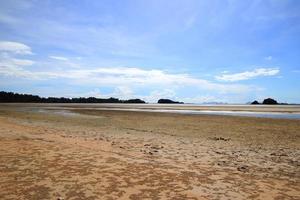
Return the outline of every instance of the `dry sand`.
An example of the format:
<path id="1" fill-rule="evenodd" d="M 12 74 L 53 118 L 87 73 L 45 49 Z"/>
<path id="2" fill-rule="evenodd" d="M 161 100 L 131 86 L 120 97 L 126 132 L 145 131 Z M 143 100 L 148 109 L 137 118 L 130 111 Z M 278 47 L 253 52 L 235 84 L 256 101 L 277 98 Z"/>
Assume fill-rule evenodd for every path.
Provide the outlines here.
<path id="1" fill-rule="evenodd" d="M 252 118 L 248 117 L 215 116 L 205 115 L 182 115 L 178 114 L 110 111 L 102 111 L 90 109 L 82 109 L 72 110 L 78 114 L 70 115 L 63 115 L 58 112 L 39 112 L 35 109 L 39 105 L 9 105 L 1 104 L 0 112 L 0 199 L 223 199 L 300 199 L 300 120 Z"/>

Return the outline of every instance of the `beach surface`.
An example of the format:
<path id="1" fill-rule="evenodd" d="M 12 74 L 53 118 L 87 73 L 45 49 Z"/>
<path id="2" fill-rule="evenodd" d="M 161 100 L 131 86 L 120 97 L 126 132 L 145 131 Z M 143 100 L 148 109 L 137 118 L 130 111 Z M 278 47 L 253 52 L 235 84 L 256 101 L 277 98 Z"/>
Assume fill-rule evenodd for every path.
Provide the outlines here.
<path id="1" fill-rule="evenodd" d="M 300 199 L 300 119 L 280 119 L 215 115 L 197 115 L 173 113 L 118 110 L 113 108 L 148 109 L 179 109 L 263 112 L 300 112 L 299 106 L 197 106 L 156 105 L 66 104 L 0 104 L 0 199 L 143 199 L 259 199 L 263 200 L 274 199 Z"/>

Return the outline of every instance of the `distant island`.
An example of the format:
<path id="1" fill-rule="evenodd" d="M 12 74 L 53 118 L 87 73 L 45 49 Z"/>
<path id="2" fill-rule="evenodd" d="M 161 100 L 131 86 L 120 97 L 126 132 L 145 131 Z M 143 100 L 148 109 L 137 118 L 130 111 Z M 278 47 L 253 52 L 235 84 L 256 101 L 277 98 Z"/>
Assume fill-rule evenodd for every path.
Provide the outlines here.
<path id="1" fill-rule="evenodd" d="M 46 97 L 48 98 L 37 96 L 39 95 L 24 94 L 20 94 L 11 92 L 7 92 L 1 91 L 0 94 L 0 102 L 5 103 L 139 103 L 143 104 L 147 102 L 140 99 L 121 100 L 117 98 L 113 98 L 113 97 L 105 99 L 106 98 L 101 98 L 89 97 L 87 98 L 83 97 L 75 98 L 71 98 L 59 97 L 61 98 L 55 97 Z"/>
<path id="2" fill-rule="evenodd" d="M 266 98 L 268 99 L 264 99 L 262 103 L 260 103 L 256 100 L 251 103 L 253 105 L 257 105 L 261 104 L 266 105 L 278 105 L 279 104 L 284 105 L 284 103 L 279 103 L 275 100 L 271 98 Z"/>
<path id="3" fill-rule="evenodd" d="M 159 99 L 157 103 L 160 104 L 184 104 L 184 102 L 180 102 L 171 100 L 169 99 Z"/>

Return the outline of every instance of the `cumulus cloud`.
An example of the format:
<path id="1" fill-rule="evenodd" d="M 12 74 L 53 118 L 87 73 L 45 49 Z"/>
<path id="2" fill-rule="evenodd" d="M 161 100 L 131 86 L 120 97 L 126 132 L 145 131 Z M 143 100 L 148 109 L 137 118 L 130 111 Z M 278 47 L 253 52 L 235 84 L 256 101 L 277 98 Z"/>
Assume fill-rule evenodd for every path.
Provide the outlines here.
<path id="1" fill-rule="evenodd" d="M 182 74 L 170 73 L 160 70 L 147 70 L 139 68 L 129 67 L 98 68 L 92 69 L 82 69 L 58 71 L 44 71 L 42 72 L 26 70 L 15 65 L 10 65 L 10 67 L 2 68 L 0 74 L 5 75 L 11 75 L 18 76 L 30 79 L 37 79 L 44 80 L 58 78 L 70 79 L 75 83 L 82 85 L 93 84 L 97 84 L 103 86 L 137 86 L 135 85 L 144 86 L 153 86 L 153 85 L 166 87 L 175 86 L 182 87 L 186 86 L 190 87 L 194 87 L 207 90 L 213 90 L 222 93 L 234 92 L 235 93 L 243 92 L 251 90 L 251 87 L 237 84 L 220 84 L 211 82 L 206 80 L 193 77 L 187 74 Z"/>
<path id="2" fill-rule="evenodd" d="M 0 41 L 0 51 L 5 52 L 19 54 L 32 54 L 31 49 L 30 47 L 22 43 L 7 41 Z"/>
<path id="3" fill-rule="evenodd" d="M 272 76 L 276 75 L 281 71 L 277 68 L 258 68 L 251 71 L 247 71 L 239 73 L 231 74 L 224 74 L 215 77 L 217 80 L 224 81 L 232 82 L 237 81 L 247 80 L 252 79 L 258 77 L 268 76 Z"/>

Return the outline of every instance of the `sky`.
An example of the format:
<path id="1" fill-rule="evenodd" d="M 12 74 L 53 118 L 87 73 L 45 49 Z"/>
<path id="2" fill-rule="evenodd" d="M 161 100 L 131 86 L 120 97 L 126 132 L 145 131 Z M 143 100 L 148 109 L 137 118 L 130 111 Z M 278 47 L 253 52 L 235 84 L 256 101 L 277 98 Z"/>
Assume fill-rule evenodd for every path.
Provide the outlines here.
<path id="1" fill-rule="evenodd" d="M 296 0 L 147 0 L 38 0 L 29 1 L 16 0 L 0 0 L 0 90 L 34 94 L 42 96 L 87 97 L 92 96 L 101 98 L 114 97 L 123 99 L 140 98 L 149 102 L 155 102 L 162 97 L 189 103 L 218 102 L 237 103 L 245 103 L 255 100 L 261 101 L 265 98 L 271 97 L 281 102 L 300 103 L 300 1 Z"/>

